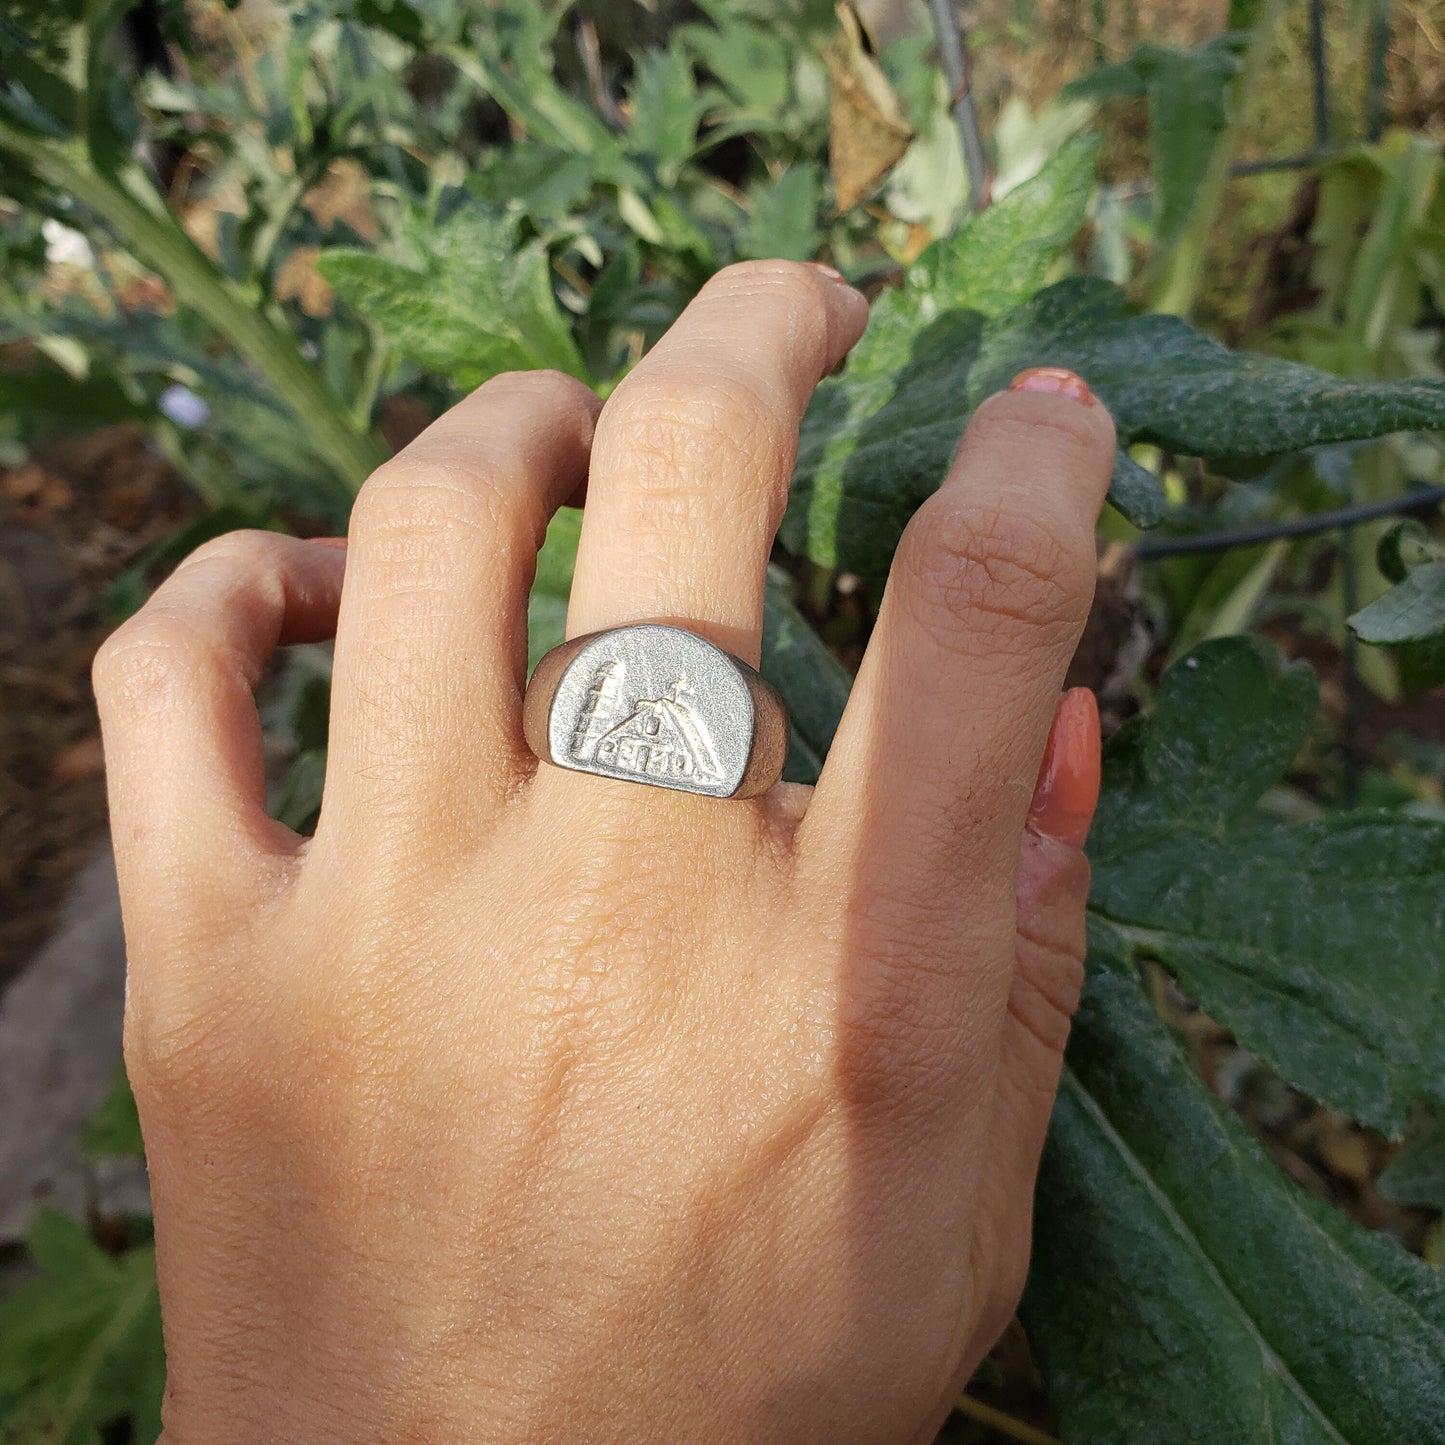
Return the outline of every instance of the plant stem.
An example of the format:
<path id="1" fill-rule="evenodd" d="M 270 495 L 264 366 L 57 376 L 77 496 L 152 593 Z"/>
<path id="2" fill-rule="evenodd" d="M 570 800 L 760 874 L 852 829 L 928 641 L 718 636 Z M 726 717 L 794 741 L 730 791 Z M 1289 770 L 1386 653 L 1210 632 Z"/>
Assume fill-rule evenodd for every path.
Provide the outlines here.
<path id="1" fill-rule="evenodd" d="M 1187 317 L 1192 312 L 1197 296 L 1210 237 L 1230 175 L 1231 165 L 1243 136 L 1248 102 L 1274 44 L 1275 31 L 1283 8 L 1283 0 L 1263 0 L 1252 33 L 1244 64 L 1232 88 L 1230 122 L 1217 142 L 1188 223 L 1167 259 L 1153 305 L 1156 311 Z"/>
<path id="2" fill-rule="evenodd" d="M 30 137 L 0 121 L 0 149 L 18 158 L 38 179 L 95 211 L 113 230 L 130 253 L 165 281 L 179 302 L 193 309 L 220 333 L 267 381 L 309 434 L 316 452 L 353 493 L 385 455 L 383 447 L 370 433 L 358 430 L 346 409 L 302 355 L 289 332 L 268 320 L 254 300 L 215 267 L 138 175 L 132 187 L 98 174 L 71 145 Z"/>
<path id="3" fill-rule="evenodd" d="M 970 85 L 970 62 L 964 29 L 954 7 L 954 0 L 930 0 L 930 8 L 941 59 L 950 88 L 952 109 L 961 142 L 969 184 L 969 207 L 976 214 L 988 205 L 990 181 L 989 169 L 978 116 Z"/>
<path id="4" fill-rule="evenodd" d="M 989 1427 L 999 1434 L 1025 1445 L 1061 1445 L 1056 1438 L 965 1394 L 959 1398 L 955 1405 L 956 1410 Z"/>

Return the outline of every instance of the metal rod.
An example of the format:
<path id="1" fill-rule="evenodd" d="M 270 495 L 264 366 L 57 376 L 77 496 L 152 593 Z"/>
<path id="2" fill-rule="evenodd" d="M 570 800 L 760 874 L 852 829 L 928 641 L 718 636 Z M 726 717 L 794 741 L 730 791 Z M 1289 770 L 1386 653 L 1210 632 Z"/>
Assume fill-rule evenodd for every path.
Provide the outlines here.
<path id="1" fill-rule="evenodd" d="M 1200 554 L 1251 546 L 1279 539 L 1307 536 L 1353 526 L 1378 517 L 1408 513 L 1445 502 L 1445 485 L 1417 489 L 1382 501 L 1359 504 L 1306 517 L 1274 522 L 1247 529 L 1190 536 L 1142 538 L 1135 545 L 1135 554 L 1141 559 Z"/>
<path id="2" fill-rule="evenodd" d="M 944 72 L 950 87 L 952 111 L 961 141 L 970 190 L 969 206 L 976 214 L 989 204 L 990 174 L 979 121 L 970 85 L 971 66 L 965 31 L 952 0 L 928 0 Z"/>

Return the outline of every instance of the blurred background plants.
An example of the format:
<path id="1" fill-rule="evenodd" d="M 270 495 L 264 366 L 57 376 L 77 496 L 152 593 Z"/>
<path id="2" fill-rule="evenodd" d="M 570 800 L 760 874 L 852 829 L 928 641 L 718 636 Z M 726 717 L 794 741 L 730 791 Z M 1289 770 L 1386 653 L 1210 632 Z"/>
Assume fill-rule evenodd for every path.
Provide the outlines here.
<path id="1" fill-rule="evenodd" d="M 1445 1093 L 1445 708 L 1445 546 L 1439 521 L 1445 425 L 1445 45 L 1430 6 L 1382 0 L 1252 0 L 1170 7 L 1114 0 L 981 0 L 970 6 L 768 0 L 578 5 L 528 0 L 0 0 L 0 446 L 8 533 L 70 508 L 60 435 L 121 438 L 127 506 L 91 576 L 109 619 L 125 614 L 191 546 L 236 525 L 337 532 L 367 471 L 470 386 L 513 367 L 556 366 L 607 392 L 718 267 L 741 257 L 827 258 L 875 297 L 869 336 L 811 409 L 771 580 L 764 664 L 795 713 L 791 777 L 817 774 L 903 523 L 936 483 L 972 407 L 1028 364 L 1072 365 L 1115 412 L 1122 444 L 1101 536 L 1099 601 L 1072 677 L 1099 692 L 1113 737 L 1094 853 L 1090 980 L 1041 1185 L 1038 1258 L 1023 1313 L 961 1403 L 948 1438 L 1087 1441 L 1445 1441 L 1445 1293 L 1440 1283 Z M 146 1223 L 39 1214 L 30 1237 L 35 1276 L 0 1306 L 0 1440 L 153 1439 L 162 1366 Z M 310 648 L 289 659 L 263 698 L 277 748 L 276 814 L 301 829 L 314 822 L 324 770 L 327 656 Z M 548 534 L 531 608 L 533 658 L 560 639 L 579 514 L 563 511 Z M 99 1156 L 139 1150 L 123 1082 L 86 1141 Z M 11 785 L 7 820 L 41 794 Z M 972 51 L 965 91 L 949 54 Z"/>

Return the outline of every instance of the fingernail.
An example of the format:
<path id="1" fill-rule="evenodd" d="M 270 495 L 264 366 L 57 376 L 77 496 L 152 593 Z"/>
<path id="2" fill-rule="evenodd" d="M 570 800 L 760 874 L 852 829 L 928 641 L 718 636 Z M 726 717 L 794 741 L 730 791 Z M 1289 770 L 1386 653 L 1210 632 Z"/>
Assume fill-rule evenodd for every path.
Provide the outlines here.
<path id="1" fill-rule="evenodd" d="M 348 539 L 344 537 L 315 537 L 307 539 L 310 544 L 318 546 L 334 548 L 345 548 L 348 544 Z"/>
<path id="2" fill-rule="evenodd" d="M 1074 373 L 1064 368 L 1046 366 L 1028 369 L 1016 376 L 1010 385 L 1009 390 L 1046 393 L 1064 396 L 1088 406 L 1098 405 L 1097 399 L 1084 381 Z"/>
<path id="3" fill-rule="evenodd" d="M 810 261 L 805 264 L 832 280 L 844 284 L 848 284 L 845 275 L 832 266 L 819 261 Z"/>
<path id="4" fill-rule="evenodd" d="M 1056 709 L 1030 808 L 1027 827 L 1037 835 L 1052 838 L 1076 849 L 1084 846 L 1099 796 L 1101 763 L 1100 723 L 1095 695 L 1087 688 L 1074 688 L 1064 695 Z"/>

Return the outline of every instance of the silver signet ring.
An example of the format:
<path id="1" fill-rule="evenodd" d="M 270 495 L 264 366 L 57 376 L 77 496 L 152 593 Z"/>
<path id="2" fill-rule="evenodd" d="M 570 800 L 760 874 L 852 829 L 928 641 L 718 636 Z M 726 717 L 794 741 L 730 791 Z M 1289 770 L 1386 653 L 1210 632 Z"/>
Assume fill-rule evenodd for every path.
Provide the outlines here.
<path id="1" fill-rule="evenodd" d="M 750 797 L 767 791 L 781 776 L 789 740 L 788 710 L 774 689 L 745 663 L 688 630 L 649 622 L 580 636 L 548 652 L 535 667 L 526 690 L 523 727 L 528 744 L 540 759 L 571 770 L 723 798 Z"/>

